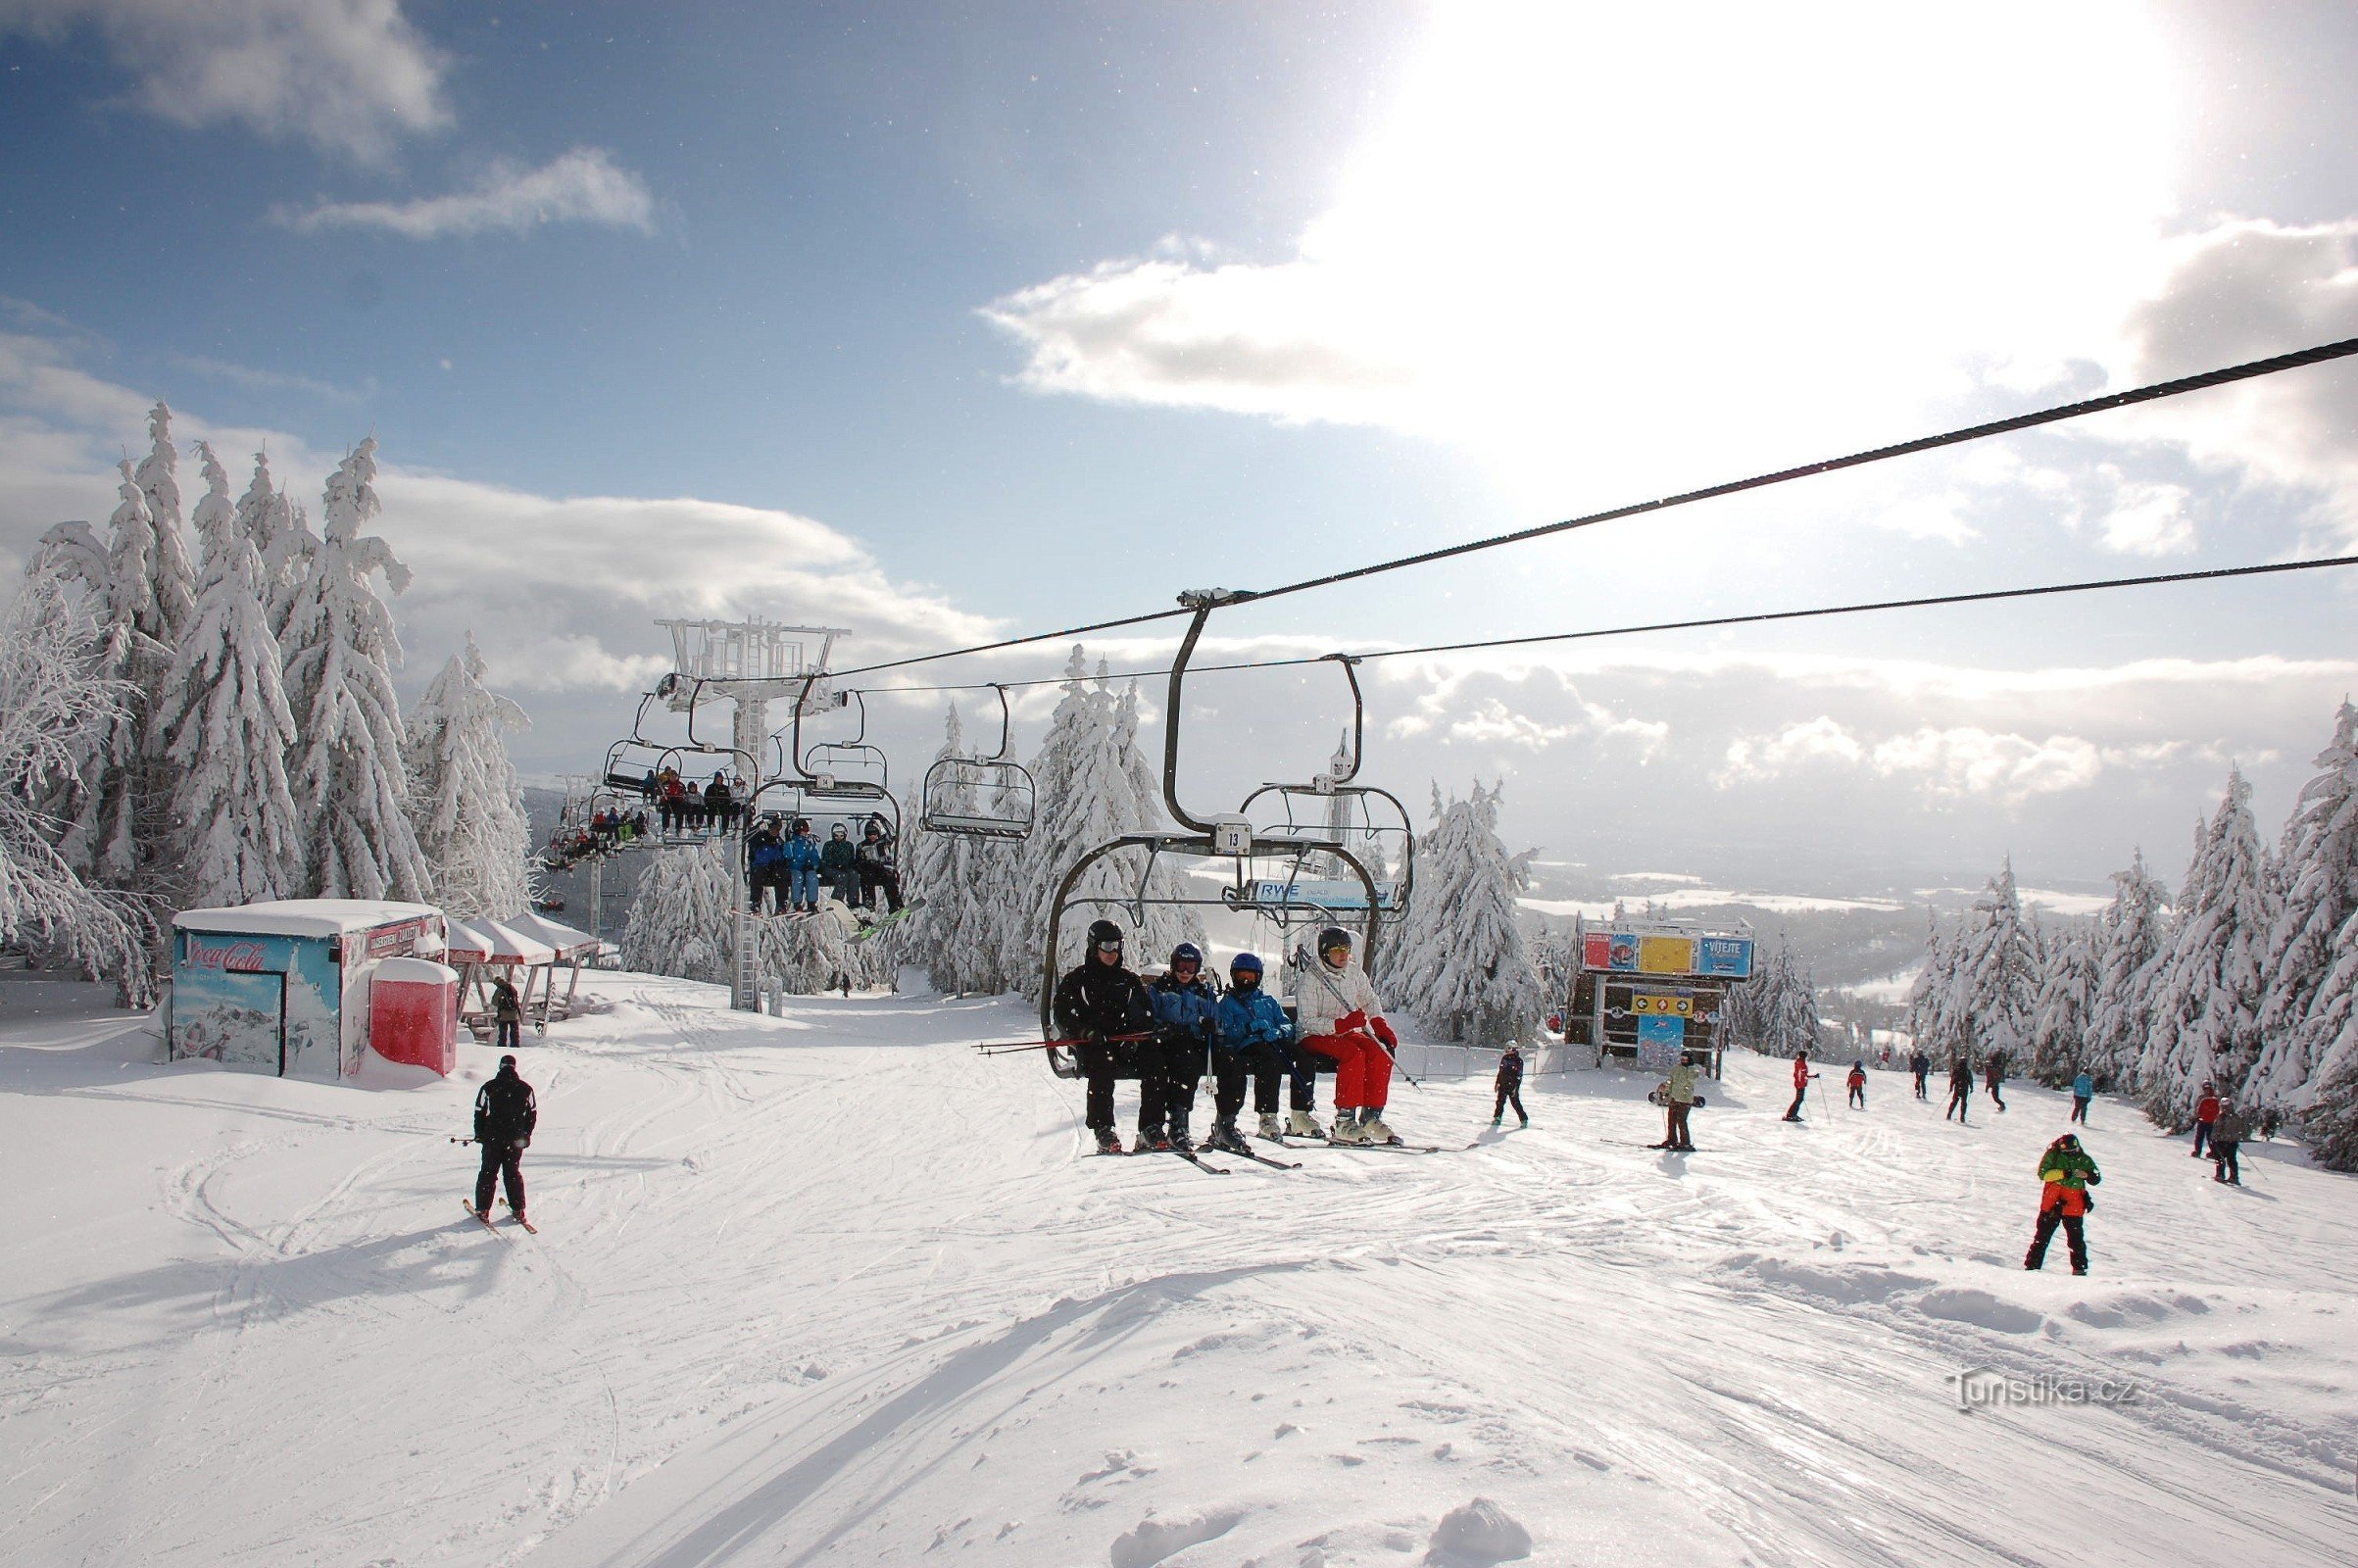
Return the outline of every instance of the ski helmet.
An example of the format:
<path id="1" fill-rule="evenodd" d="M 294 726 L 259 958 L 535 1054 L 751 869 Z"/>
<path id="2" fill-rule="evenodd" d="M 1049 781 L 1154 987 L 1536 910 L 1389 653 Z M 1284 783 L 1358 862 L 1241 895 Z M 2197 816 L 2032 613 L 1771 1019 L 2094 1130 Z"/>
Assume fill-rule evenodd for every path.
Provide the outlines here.
<path id="1" fill-rule="evenodd" d="M 1331 926 L 1320 931 L 1317 941 L 1317 951 L 1321 956 L 1338 948 L 1348 951 L 1352 947 L 1352 940 L 1349 932 L 1342 928 Z"/>
<path id="2" fill-rule="evenodd" d="M 1091 925 L 1088 932 L 1088 943 L 1092 950 L 1119 950 L 1123 944 L 1123 934 L 1120 927 L 1109 920 L 1101 919 Z"/>
<path id="3" fill-rule="evenodd" d="M 1182 962 L 1194 963 L 1201 970 L 1204 956 L 1200 948 L 1192 942 L 1181 942 L 1172 950 L 1169 959 L 1169 966 L 1174 969 Z"/>
<path id="4" fill-rule="evenodd" d="M 1242 952 L 1237 955 L 1230 965 L 1230 974 L 1251 973 L 1257 976 L 1264 973 L 1263 960 L 1257 956 L 1249 952 Z"/>

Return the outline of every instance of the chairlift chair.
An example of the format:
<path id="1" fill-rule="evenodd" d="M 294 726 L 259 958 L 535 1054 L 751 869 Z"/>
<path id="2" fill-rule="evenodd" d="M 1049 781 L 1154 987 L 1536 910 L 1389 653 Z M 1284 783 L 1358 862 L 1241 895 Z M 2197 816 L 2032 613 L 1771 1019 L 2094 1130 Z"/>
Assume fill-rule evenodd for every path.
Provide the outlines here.
<path id="1" fill-rule="evenodd" d="M 1003 711 L 1002 744 L 992 756 L 943 757 L 930 765 L 921 787 L 919 829 L 958 837 L 1018 841 L 1029 837 L 1035 823 L 1036 794 L 1033 776 L 1008 757 L 1012 721 L 1005 687 L 994 684 Z"/>

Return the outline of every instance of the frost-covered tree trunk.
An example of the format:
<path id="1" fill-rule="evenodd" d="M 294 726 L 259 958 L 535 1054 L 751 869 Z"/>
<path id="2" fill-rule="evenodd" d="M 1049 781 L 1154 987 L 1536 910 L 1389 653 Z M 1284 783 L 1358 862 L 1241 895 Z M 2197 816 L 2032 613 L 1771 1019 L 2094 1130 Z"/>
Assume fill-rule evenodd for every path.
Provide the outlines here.
<path id="1" fill-rule="evenodd" d="M 2116 891 L 2112 902 L 2100 915 L 2094 944 L 2095 979 L 2089 1009 L 2083 1064 L 2102 1086 L 2141 1093 L 2140 1069 L 2151 1021 L 2151 990 L 2168 943 L 2168 889 L 2148 873 L 2139 850 L 2134 855 L 2131 869 L 2113 874 Z"/>
<path id="2" fill-rule="evenodd" d="M 1528 886 L 1531 852 L 1510 856 L 1496 830 L 1501 787 L 1486 791 L 1477 782 L 1469 799 L 1441 805 L 1436 784 L 1436 817 L 1416 849 L 1415 893 L 1408 910 L 1377 950 L 1372 979 L 1390 1004 L 1416 1019 L 1423 1030 L 1437 1039 L 1489 1048 L 1534 1036 L 1547 999 L 1521 933 L 1516 896 Z"/>
<path id="3" fill-rule="evenodd" d="M 432 883 L 407 813 L 408 786 L 402 756 L 403 732 L 390 670 L 402 655 L 390 612 L 368 579 L 380 571 L 396 594 L 406 589 L 411 575 L 380 538 L 360 535 L 359 527 L 380 511 L 371 483 L 375 471 L 373 440 L 364 440 L 328 479 L 323 504 L 326 529 L 315 564 L 293 600 L 282 644 L 299 739 L 290 777 L 297 803 L 314 832 L 305 886 L 312 897 L 426 900 Z"/>
<path id="4" fill-rule="evenodd" d="M 55 567 L 33 571 L 0 619 L 0 942 L 52 952 L 96 977 L 113 977 L 125 1005 L 149 1006 L 155 995 L 153 959 L 160 932 L 157 906 L 133 896 L 94 887 L 83 880 L 56 847 L 59 823 L 35 808 L 123 723 L 137 698 L 130 685 L 107 672 L 116 662 L 98 626 L 75 609 L 60 573 Z"/>
<path id="5" fill-rule="evenodd" d="M 529 906 L 528 864 L 530 838 L 520 782 L 508 752 L 506 735 L 530 727 L 520 706 L 486 689 L 484 661 L 469 633 L 462 651 L 448 661 L 410 718 L 405 756 L 411 782 L 411 813 L 420 852 L 431 870 L 439 905 L 454 917 L 508 917 L 523 912 Z"/>
<path id="6" fill-rule="evenodd" d="M 2037 1007 L 2030 1065 L 2031 1075 L 2051 1088 L 2069 1082 L 2086 1061 L 2089 1015 L 2095 991 L 2097 927 L 2062 932 L 2053 943 Z"/>
<path id="7" fill-rule="evenodd" d="M 224 471 L 206 443 L 197 446 L 208 488 L 195 513 L 205 566 L 188 626 L 170 673 L 158 723 L 175 778 L 172 814 L 191 900 L 202 906 L 229 906 L 289 896 L 298 889 L 304 866 L 304 841 L 285 774 L 285 756 L 297 737 L 283 688 L 280 652 L 267 622 L 266 587 L 259 554 L 235 521 Z"/>
<path id="8" fill-rule="evenodd" d="M 2212 1082 L 2223 1096 L 2239 1100 L 2259 1051 L 2258 1012 L 2263 1000 L 2262 961 L 2274 921 L 2267 891 L 2268 872 L 2249 808 L 2249 788 L 2238 769 L 2232 769 L 2228 789 L 2201 841 L 2152 996 L 2151 1034 L 2140 1071 L 2143 1106 L 2154 1121 L 2178 1131 L 2189 1125 L 2204 1084 Z"/>
<path id="9" fill-rule="evenodd" d="M 2260 1055 L 2249 1085 L 2250 1102 L 2283 1110 L 2300 1103 L 2318 1066 L 2319 1032 L 2306 1027 L 2314 1001 L 2333 962 L 2335 939 L 2358 910 L 2358 709 L 2345 700 L 2336 713 L 2333 737 L 2314 760 L 2320 770 L 2301 790 L 2284 829 L 2277 864 L 2281 899 L 2263 961 L 2264 996 L 2259 1018 Z"/>

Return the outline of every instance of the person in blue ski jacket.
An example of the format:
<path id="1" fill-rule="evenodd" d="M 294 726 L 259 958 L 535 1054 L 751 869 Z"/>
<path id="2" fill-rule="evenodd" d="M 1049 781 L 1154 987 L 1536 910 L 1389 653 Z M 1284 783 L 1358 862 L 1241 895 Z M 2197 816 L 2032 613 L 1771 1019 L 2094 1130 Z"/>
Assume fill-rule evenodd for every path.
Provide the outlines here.
<path id="1" fill-rule="evenodd" d="M 803 912 L 814 912 L 819 902 L 818 875 L 822 850 L 808 819 L 798 818 L 784 847 L 791 908 Z"/>
<path id="2" fill-rule="evenodd" d="M 1264 962 L 1253 953 L 1240 953 L 1230 965 L 1230 989 L 1217 1004 L 1212 1058 L 1215 1076 L 1215 1123 L 1210 1142 L 1216 1148 L 1248 1152 L 1235 1119 L 1244 1104 L 1246 1076 L 1253 1073 L 1261 1135 L 1274 1142 L 1278 1137 L 1278 1088 L 1292 1068 L 1291 1050 L 1296 1031 L 1282 1004 L 1262 989 Z"/>
<path id="3" fill-rule="evenodd" d="M 774 820 L 765 818 L 750 840 L 748 848 L 749 882 L 753 906 L 758 911 L 763 908 L 763 893 L 775 889 L 771 906 L 784 907 L 789 898 L 786 849 Z"/>
<path id="4" fill-rule="evenodd" d="M 1148 1099 L 1148 1109 L 1142 1117 L 1142 1141 L 1152 1148 L 1193 1149 L 1189 1126 L 1194 1102 L 1207 1063 L 1207 1052 L 1216 1034 L 1217 992 L 1203 974 L 1203 953 L 1193 942 L 1182 942 L 1173 949 L 1166 971 L 1148 987 L 1149 1002 L 1159 1029 L 1148 1079 L 1142 1080 L 1142 1096 Z"/>
<path id="5" fill-rule="evenodd" d="M 2084 1068 L 2075 1077 L 2071 1086 L 2073 1104 L 2070 1116 L 2071 1121 L 2083 1124 L 2088 1123 L 2088 1113 L 2095 1089 L 2093 1077 Z"/>

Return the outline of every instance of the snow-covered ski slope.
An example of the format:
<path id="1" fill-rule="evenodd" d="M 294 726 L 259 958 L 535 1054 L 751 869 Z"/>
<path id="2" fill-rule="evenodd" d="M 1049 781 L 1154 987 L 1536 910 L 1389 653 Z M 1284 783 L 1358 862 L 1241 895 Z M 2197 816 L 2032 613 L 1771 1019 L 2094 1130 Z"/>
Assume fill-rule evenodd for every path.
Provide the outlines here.
<path id="1" fill-rule="evenodd" d="M 357 1090 L 154 1063 L 154 1039 L 117 1016 L 14 1018 L 0 1028 L 0 1560 L 12 1564 L 524 1564 L 590 1568 L 924 1563 L 1218 1567 L 1494 1561 L 1501 1545 L 1431 1553 L 1443 1517 L 1482 1496 L 1528 1530 L 1541 1564 L 2347 1563 L 2356 1538 L 2358 1187 L 2263 1147 L 2235 1192 L 2119 1104 L 2100 1102 L 2088 1142 L 2104 1168 L 2090 1279 L 2023 1273 L 2038 1150 L 2065 1124 L 2061 1099 L 2024 1086 L 1962 1132 L 1882 1073 L 1862 1114 L 1818 1092 L 1806 1125 L 1783 1124 L 1785 1065 L 1742 1058 L 1695 1121 L 1692 1159 L 1635 1147 L 1659 1134 L 1641 1082 L 1600 1073 L 1527 1085 L 1535 1128 L 1489 1135 L 1486 1081 L 1399 1090 L 1393 1118 L 1409 1137 L 1482 1146 L 1428 1157 L 1306 1150 L 1302 1172 L 1084 1156 L 1078 1092 L 1029 1056 L 980 1059 L 967 1043 L 1026 1032 L 1014 1004 L 892 997 L 800 1001 L 783 1019 L 732 1014 L 712 987 L 599 975 L 612 1008 L 522 1050 L 543 1112 L 526 1167 L 540 1236 L 487 1234 L 451 1201 L 471 1184 L 472 1151 L 451 1146 L 493 1053 L 466 1047 L 464 1077 Z M 1969 1371 L 2125 1386 L 2126 1403 L 1958 1406 L 1956 1377 Z"/>

